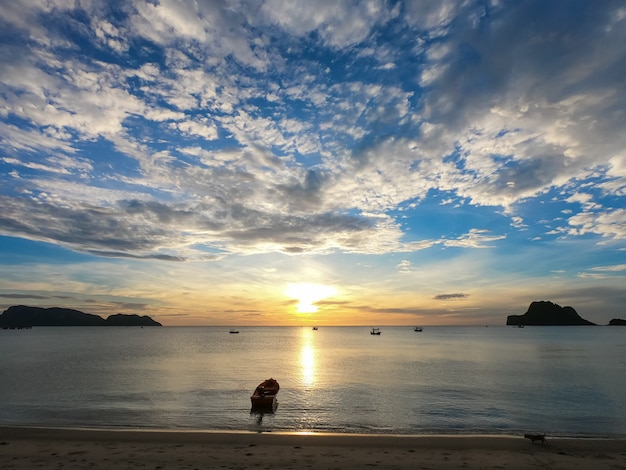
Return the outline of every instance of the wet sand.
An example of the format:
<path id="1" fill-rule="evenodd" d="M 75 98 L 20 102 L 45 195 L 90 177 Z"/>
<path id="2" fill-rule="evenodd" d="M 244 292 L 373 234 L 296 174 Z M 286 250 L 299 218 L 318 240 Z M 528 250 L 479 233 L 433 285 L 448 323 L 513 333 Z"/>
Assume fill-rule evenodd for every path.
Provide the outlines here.
<path id="1" fill-rule="evenodd" d="M 0 469 L 7 469 L 280 469 L 459 469 L 594 469 L 626 469 L 626 440 L 602 439 L 556 439 L 549 436 L 546 444 L 532 443 L 521 436 L 410 436 L 319 434 L 248 433 L 153 431 L 51 429 L 16 427 L 0 427 Z"/>

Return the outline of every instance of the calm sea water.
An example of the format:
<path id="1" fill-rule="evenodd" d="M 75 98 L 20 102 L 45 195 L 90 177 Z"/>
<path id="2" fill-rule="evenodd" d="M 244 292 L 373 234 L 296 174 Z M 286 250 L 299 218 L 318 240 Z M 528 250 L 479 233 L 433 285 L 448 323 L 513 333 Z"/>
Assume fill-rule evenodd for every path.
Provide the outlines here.
<path id="1" fill-rule="evenodd" d="M 626 436 L 626 327 L 430 327 L 418 334 L 409 327 L 385 327 L 381 336 L 372 336 L 365 327 L 322 327 L 316 332 L 309 328 L 275 327 L 240 328 L 240 334 L 230 334 L 227 328 L 182 327 L 146 328 L 40 328 L 29 330 L 0 330 L 0 425 L 22 425 L 263 431 L 296 431 L 419 434 L 429 433 L 510 434 L 538 431 L 560 436 Z M 257 384 L 270 376 L 280 381 L 279 406 L 274 414 L 251 414 L 249 396 Z"/>

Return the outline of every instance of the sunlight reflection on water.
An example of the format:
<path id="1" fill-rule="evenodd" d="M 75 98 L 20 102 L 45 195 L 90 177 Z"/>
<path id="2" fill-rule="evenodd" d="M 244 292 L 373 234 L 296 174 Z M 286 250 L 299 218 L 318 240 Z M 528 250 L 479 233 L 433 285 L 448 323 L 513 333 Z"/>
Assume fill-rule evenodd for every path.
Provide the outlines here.
<path id="1" fill-rule="evenodd" d="M 315 379 L 315 352 L 310 344 L 304 344 L 301 353 L 302 377 L 302 384 L 306 386 L 310 386 L 314 385 Z"/>

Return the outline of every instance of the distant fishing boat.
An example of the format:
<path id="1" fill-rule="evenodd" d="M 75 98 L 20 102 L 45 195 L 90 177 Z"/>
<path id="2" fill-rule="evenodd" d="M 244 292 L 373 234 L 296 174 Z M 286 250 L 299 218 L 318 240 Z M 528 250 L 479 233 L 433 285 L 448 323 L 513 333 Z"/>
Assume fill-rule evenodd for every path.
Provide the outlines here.
<path id="1" fill-rule="evenodd" d="M 414 326 L 414 331 L 417 332 L 422 332 L 422 327 L 420 327 L 416 326 L 415 328 Z"/>
<path id="2" fill-rule="evenodd" d="M 238 334 L 239 332 L 239 331 L 235 329 L 232 329 L 228 332 L 231 334 Z"/>
<path id="3" fill-rule="evenodd" d="M 318 329 L 319 328 L 315 326 L 311 329 L 317 331 Z"/>
<path id="4" fill-rule="evenodd" d="M 277 406 L 276 396 L 280 388 L 279 384 L 274 378 L 270 378 L 258 385 L 251 396 L 252 411 L 266 411 L 273 412 Z"/>
<path id="5" fill-rule="evenodd" d="M 378 328 L 372 328 L 370 332 L 371 335 L 379 335 L 381 334 L 381 330 Z"/>

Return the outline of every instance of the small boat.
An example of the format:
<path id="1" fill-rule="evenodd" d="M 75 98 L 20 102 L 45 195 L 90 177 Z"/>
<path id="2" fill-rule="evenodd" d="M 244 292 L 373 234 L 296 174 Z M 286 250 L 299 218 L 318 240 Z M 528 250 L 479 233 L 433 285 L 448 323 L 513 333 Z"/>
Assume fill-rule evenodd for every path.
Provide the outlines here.
<path id="1" fill-rule="evenodd" d="M 422 332 L 422 327 L 420 327 L 416 326 L 415 328 L 414 326 L 414 331 L 417 332 Z"/>
<path id="2" fill-rule="evenodd" d="M 317 331 L 318 329 L 318 327 L 314 327 L 311 329 Z"/>
<path id="3" fill-rule="evenodd" d="M 258 385 L 251 396 L 252 411 L 266 411 L 273 412 L 277 406 L 276 396 L 280 388 L 279 384 L 274 378 L 270 378 Z"/>
<path id="4" fill-rule="evenodd" d="M 238 330 L 232 329 L 228 332 L 231 334 L 238 334 L 239 332 Z"/>
<path id="5" fill-rule="evenodd" d="M 371 335 L 380 335 L 381 333 L 380 329 L 378 328 L 372 328 L 372 330 L 370 332 Z"/>

